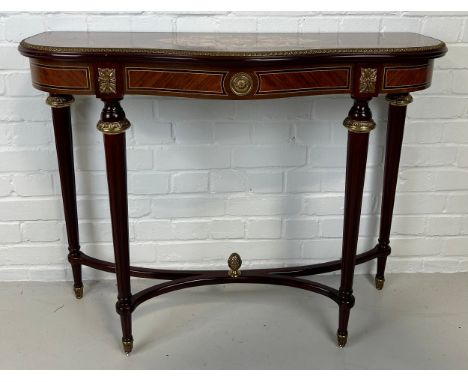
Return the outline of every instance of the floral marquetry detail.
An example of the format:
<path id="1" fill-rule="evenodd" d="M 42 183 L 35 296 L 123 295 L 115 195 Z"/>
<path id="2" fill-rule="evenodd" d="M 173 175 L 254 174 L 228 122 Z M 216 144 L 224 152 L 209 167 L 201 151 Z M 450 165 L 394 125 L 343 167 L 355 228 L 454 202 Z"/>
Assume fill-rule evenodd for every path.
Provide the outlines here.
<path id="1" fill-rule="evenodd" d="M 99 89 L 100 93 L 105 94 L 116 94 L 116 74 L 114 68 L 98 68 L 98 77 Z"/>
<path id="2" fill-rule="evenodd" d="M 359 88 L 360 93 L 374 93 L 376 88 L 377 76 L 377 69 L 373 68 L 362 68 L 361 71 L 360 81 Z"/>

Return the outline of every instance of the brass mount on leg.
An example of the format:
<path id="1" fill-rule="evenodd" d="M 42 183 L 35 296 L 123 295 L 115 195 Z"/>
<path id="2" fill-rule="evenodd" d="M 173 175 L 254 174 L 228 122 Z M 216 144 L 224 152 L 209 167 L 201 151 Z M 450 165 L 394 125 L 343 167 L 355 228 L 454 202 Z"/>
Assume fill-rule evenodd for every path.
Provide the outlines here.
<path id="1" fill-rule="evenodd" d="M 338 345 L 341 349 L 342 348 L 346 345 L 348 336 L 347 334 L 343 334 L 337 333 L 337 339 Z"/>
<path id="2" fill-rule="evenodd" d="M 77 287 L 74 288 L 75 296 L 78 299 L 82 299 L 83 295 L 83 287 L 81 287 L 75 288 Z"/>
<path id="3" fill-rule="evenodd" d="M 385 98 L 387 102 L 389 102 L 390 105 L 395 106 L 399 106 L 401 107 L 406 106 L 413 102 L 413 97 L 409 94 L 388 94 Z"/>
<path id="4" fill-rule="evenodd" d="M 125 113 L 123 109 L 120 104 L 120 99 L 114 99 L 112 100 L 104 100 L 104 105 L 103 109 L 101 113 L 101 117 L 96 126 L 99 131 L 106 135 L 115 135 L 124 133 L 131 125 L 127 118 L 125 117 Z"/>
<path id="5" fill-rule="evenodd" d="M 128 356 L 131 351 L 132 353 L 133 347 L 133 340 L 129 341 L 122 341 L 123 346 L 125 354 Z"/>
<path id="6" fill-rule="evenodd" d="M 376 276 L 375 279 L 375 285 L 377 290 L 382 290 L 384 285 L 385 279 L 384 277 Z"/>
<path id="7" fill-rule="evenodd" d="M 124 120 L 111 122 L 107 122 L 100 120 L 98 121 L 97 125 L 97 129 L 103 133 L 105 134 L 112 135 L 120 134 L 127 130 L 131 125 L 127 118 L 122 119 Z"/>
<path id="8" fill-rule="evenodd" d="M 47 105 L 51 106 L 53 108 L 62 108 L 69 107 L 74 101 L 74 97 L 70 95 L 50 95 L 46 100 Z"/>
<path id="9" fill-rule="evenodd" d="M 241 275 L 241 271 L 239 270 L 242 264 L 242 261 L 240 256 L 236 253 L 233 253 L 229 256 L 228 261 L 228 265 L 230 269 L 229 273 L 227 274 L 231 277 L 237 277 Z"/>
<path id="10" fill-rule="evenodd" d="M 355 98 L 354 103 L 349 112 L 347 118 L 343 121 L 343 125 L 347 128 L 349 132 L 354 133 L 369 133 L 375 128 L 376 124 L 372 118 L 372 114 L 368 104 L 368 99 L 359 99 Z"/>

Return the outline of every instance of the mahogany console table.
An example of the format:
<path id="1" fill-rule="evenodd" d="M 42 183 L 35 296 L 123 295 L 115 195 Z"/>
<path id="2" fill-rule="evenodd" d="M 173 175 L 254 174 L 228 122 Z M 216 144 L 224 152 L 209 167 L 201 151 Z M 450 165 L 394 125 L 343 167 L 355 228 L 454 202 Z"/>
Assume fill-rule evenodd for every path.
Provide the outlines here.
<path id="1" fill-rule="evenodd" d="M 90 32 L 45 32 L 21 41 L 19 51 L 30 59 L 33 87 L 51 94 L 46 103 L 51 106 L 69 247 L 68 257 L 73 271 L 75 296 L 81 299 L 83 295 L 81 265 L 116 273 L 118 290 L 117 311 L 121 318 L 123 350 L 128 354 L 133 348 L 131 315 L 135 308 L 148 299 L 175 290 L 209 284 L 236 283 L 276 284 L 305 289 L 331 298 L 339 305 L 338 344 L 341 348 L 347 343 L 349 314 L 354 302 L 352 288 L 355 265 L 377 259 L 376 288 L 383 289 L 386 260 L 391 251 L 389 239 L 407 104 L 412 101 L 411 92 L 429 88 L 431 81 L 434 59 L 444 55 L 448 49 L 442 41 L 414 33 L 282 34 L 137 33 Z M 247 100 L 323 94 L 350 94 L 355 101 L 343 123 L 348 133 L 342 259 L 316 265 L 240 271 L 242 262 L 239 254 L 231 254 L 228 261 L 230 271 L 206 270 L 199 271 L 164 270 L 130 266 L 128 222 L 125 131 L 130 125 L 119 102 L 127 94 L 174 96 L 199 98 Z M 74 95 L 95 95 L 105 103 L 96 128 L 104 134 L 104 141 L 115 259 L 115 264 L 91 257 L 81 252 L 79 241 L 70 110 Z M 368 101 L 384 93 L 389 105 L 379 243 L 367 252 L 356 254 L 368 147 L 369 134 L 375 127 Z M 341 283 L 338 289 L 299 277 L 329 272 L 341 269 Z M 170 280 L 132 294 L 130 276 Z"/>

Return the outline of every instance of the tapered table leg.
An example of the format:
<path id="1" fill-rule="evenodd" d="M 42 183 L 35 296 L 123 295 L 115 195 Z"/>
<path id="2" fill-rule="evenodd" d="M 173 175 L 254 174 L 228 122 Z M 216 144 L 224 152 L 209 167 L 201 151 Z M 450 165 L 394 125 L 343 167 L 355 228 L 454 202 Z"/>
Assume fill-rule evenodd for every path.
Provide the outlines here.
<path id="1" fill-rule="evenodd" d="M 344 213 L 341 274 L 341 281 L 339 291 L 339 325 L 337 333 L 338 345 L 342 348 L 346 344 L 348 336 L 347 328 L 351 309 L 354 304 L 354 298 L 352 289 L 359 230 L 360 219 L 368 148 L 369 133 L 375 126 L 371 112 L 368 106 L 368 99 L 355 99 L 354 104 L 343 124 L 348 130 L 347 156 Z"/>
<path id="2" fill-rule="evenodd" d="M 75 101 L 72 95 L 51 95 L 47 98 L 47 103 L 52 109 L 52 115 L 59 171 L 67 233 L 69 254 L 68 258 L 71 264 L 74 281 L 74 290 L 76 298 L 80 299 L 83 295 L 83 289 L 81 265 L 76 262 L 80 255 L 78 223 L 76 197 L 76 192 L 73 149 L 72 130 L 71 124 L 70 105 Z"/>
<path id="3" fill-rule="evenodd" d="M 122 344 L 127 355 L 132 351 L 133 345 L 131 314 L 131 295 L 129 249 L 128 211 L 127 188 L 126 149 L 125 130 L 130 127 L 129 121 L 125 118 L 125 114 L 119 103 L 120 99 L 115 100 L 104 100 L 105 105 L 101 114 L 101 118 L 97 125 L 98 130 L 104 133 L 104 143 L 109 194 L 112 229 L 118 292 L 118 300 L 116 304 L 116 309 L 121 318 L 122 332 Z"/>
<path id="4" fill-rule="evenodd" d="M 379 245 L 385 250 L 385 254 L 377 259 L 377 271 L 375 279 L 375 287 L 380 290 L 383 288 L 385 279 L 384 274 L 387 257 L 391 251 L 389 244 L 389 238 L 391 227 L 398 173 L 406 114 L 407 105 L 412 102 L 412 97 L 408 94 L 395 94 L 393 95 L 387 95 L 386 99 L 389 103 L 386 144 L 385 161 L 383 184 L 383 191 L 381 209 L 381 215 L 379 239 Z"/>

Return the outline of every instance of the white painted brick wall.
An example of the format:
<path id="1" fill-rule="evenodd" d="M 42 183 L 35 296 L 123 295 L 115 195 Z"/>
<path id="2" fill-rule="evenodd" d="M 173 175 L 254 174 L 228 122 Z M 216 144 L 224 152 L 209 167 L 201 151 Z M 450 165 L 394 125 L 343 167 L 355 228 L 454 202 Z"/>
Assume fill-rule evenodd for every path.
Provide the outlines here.
<path id="1" fill-rule="evenodd" d="M 67 245 L 50 112 L 44 101 L 46 96 L 31 87 L 28 60 L 17 53 L 17 44 L 22 38 L 47 30 L 203 31 L 216 32 L 297 32 L 406 31 L 423 33 L 446 41 L 450 50 L 445 57 L 436 61 L 432 88 L 414 94 L 415 102 L 409 106 L 392 232 L 393 253 L 387 265 L 388 272 L 451 272 L 468 271 L 468 13 L 420 12 L 195 12 L 63 13 L 0 13 L 0 280 L 71 280 L 71 273 L 66 257 Z M 128 96 L 122 104 L 133 126 L 127 135 L 131 255 L 133 264 L 169 268 L 225 268 L 228 255 L 234 251 L 242 254 L 245 268 L 304 264 L 339 258 L 341 247 L 346 130 L 340 125 L 352 103 L 348 96 L 322 96 L 248 102 L 195 100 L 169 97 Z M 107 188 L 101 135 L 94 127 L 102 106 L 94 97 L 76 97 L 73 114 L 80 236 L 84 252 L 105 260 L 113 260 Z M 378 231 L 386 115 L 386 103 L 379 98 L 370 104 L 378 126 L 371 136 L 359 247 L 362 252 L 374 245 Z M 84 278 L 111 278 L 115 276 L 84 268 Z M 357 272 L 369 272 L 376 268 L 374 264 L 357 268 Z"/>

